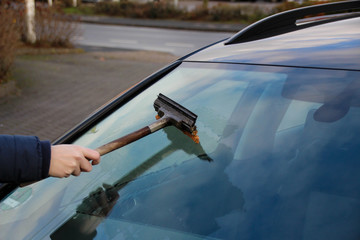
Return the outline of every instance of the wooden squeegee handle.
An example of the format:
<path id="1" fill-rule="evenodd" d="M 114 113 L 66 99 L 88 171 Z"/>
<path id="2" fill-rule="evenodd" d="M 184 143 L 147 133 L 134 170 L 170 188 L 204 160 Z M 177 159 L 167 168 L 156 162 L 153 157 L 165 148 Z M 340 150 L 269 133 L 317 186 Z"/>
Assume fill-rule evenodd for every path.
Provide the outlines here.
<path id="1" fill-rule="evenodd" d="M 117 149 L 129 144 L 135 141 L 152 133 L 149 127 L 150 126 L 147 126 L 140 129 L 122 137 L 117 139 L 113 141 L 103 145 L 95 149 L 95 151 L 99 152 L 101 156 L 106 154 Z"/>
<path id="2" fill-rule="evenodd" d="M 139 139 L 152 133 L 149 127 L 149 125 L 131 133 L 99 147 L 94 150 L 98 152 L 99 152 L 101 156 L 124 146 Z M 28 181 L 30 182 L 25 182 L 18 185 L 21 187 L 25 187 L 34 183 L 39 182 L 37 181 Z"/>
<path id="3" fill-rule="evenodd" d="M 95 150 L 99 152 L 101 156 L 117 149 L 127 145 L 137 140 L 161 129 L 168 125 L 170 121 L 170 119 L 166 117 L 164 117 L 159 119 L 155 122 L 147 126 L 126 135 L 101 146 L 95 149 Z"/>
<path id="4" fill-rule="evenodd" d="M 156 131 L 160 129 L 161 129 L 169 124 L 170 120 L 169 118 L 163 117 L 148 126 L 142 128 L 110 142 L 99 147 L 94 150 L 99 152 L 101 156 L 131 143 Z M 21 182 L 20 187 L 24 187 L 36 182 L 38 181 L 30 181 L 32 182 L 28 182 L 22 183 Z"/>

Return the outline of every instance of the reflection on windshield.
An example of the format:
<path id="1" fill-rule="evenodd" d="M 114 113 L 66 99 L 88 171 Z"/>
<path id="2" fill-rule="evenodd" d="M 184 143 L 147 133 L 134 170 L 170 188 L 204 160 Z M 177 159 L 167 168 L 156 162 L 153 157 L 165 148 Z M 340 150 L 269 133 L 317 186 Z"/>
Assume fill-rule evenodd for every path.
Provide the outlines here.
<path id="1" fill-rule="evenodd" d="M 74 143 L 94 148 L 152 122 L 155 115 L 152 104 L 160 92 L 170 97 L 198 115 L 197 126 L 201 144 L 197 144 L 173 127 L 169 127 L 103 157 L 101 165 L 95 167 L 93 172 L 63 181 L 50 180 L 34 185 L 32 197 L 27 203 L 0 213 L 6 216 L 6 222 L 0 218 L 0 230 L 7 226 L 25 226 L 16 234 L 38 238 L 49 236 L 53 239 L 113 239 L 261 239 L 313 239 L 315 235 L 323 239 L 358 239 L 360 233 L 358 228 L 360 208 L 359 149 L 360 120 L 358 83 L 358 74 L 323 70 L 213 64 L 183 63 L 180 67 L 126 104 L 81 137 Z M 330 121 L 322 121 L 317 115 L 327 103 L 333 103 L 337 99 L 346 99 L 346 110 Z M 44 198 L 49 202 L 44 211 L 37 201 Z M 19 217 L 24 207 L 33 211 L 30 215 Z M 2 236 L 8 236 L 1 231 Z M 48 187 L 50 181 L 52 188 Z"/>
<path id="2" fill-rule="evenodd" d="M 166 169 L 149 176 L 139 178 L 135 180 L 130 176 L 121 179 L 113 186 L 104 186 L 104 189 L 99 189 L 89 195 L 77 209 L 77 214 L 72 217 L 68 222 L 52 234 L 52 239 L 63 239 L 74 233 L 68 229 L 74 229 L 83 230 L 78 226 L 100 224 L 99 219 L 106 216 L 111 219 L 126 219 L 131 221 L 174 229 L 185 232 L 192 232 L 203 235 L 211 233 L 216 226 L 216 222 L 208 222 L 229 212 L 233 209 L 241 209 L 243 204 L 242 197 L 242 193 L 229 182 L 225 174 L 218 174 L 218 171 L 224 168 L 229 161 L 222 156 L 219 160 L 215 162 L 203 161 L 203 159 L 192 159 L 180 166 Z M 149 168 L 153 164 L 163 159 L 160 153 L 153 156 L 146 161 L 149 165 L 145 165 L 138 168 Z M 223 195 L 225 193 L 227 194 L 232 193 L 234 198 L 230 198 L 225 201 L 213 196 L 215 194 Z M 201 194 L 195 199 L 188 196 L 189 192 Z M 224 204 L 224 207 L 213 209 L 214 204 Z M 164 149 L 164 153 L 172 151 L 171 146 Z M 79 235 L 89 235 L 88 228 Z M 195 214 L 198 217 L 191 217 L 190 212 Z M 108 237 L 116 239 L 117 234 Z M 183 212 L 184 207 L 188 208 L 187 212 Z M 171 175 L 175 170 L 177 175 Z M 169 206 L 164 209 L 160 206 Z M 161 197 L 166 193 L 166 198 Z M 210 166 L 210 170 L 205 166 Z M 139 174 L 134 171 L 134 175 Z M 207 171 L 205 175 L 203 171 Z M 115 205 L 115 201 L 119 202 Z M 91 231 L 91 235 L 95 234 Z"/>

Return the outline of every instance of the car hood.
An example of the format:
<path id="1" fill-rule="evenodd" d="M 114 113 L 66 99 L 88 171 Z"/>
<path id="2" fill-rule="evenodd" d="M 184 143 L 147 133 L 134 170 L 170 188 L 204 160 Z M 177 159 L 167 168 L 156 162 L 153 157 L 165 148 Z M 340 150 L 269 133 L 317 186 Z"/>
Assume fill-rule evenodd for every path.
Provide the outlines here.
<path id="1" fill-rule="evenodd" d="M 304 67 L 327 68 L 355 70 L 360 70 L 360 17 L 320 25 L 259 40 L 242 43 L 225 45 L 226 41 L 221 42 L 195 54 L 186 59 L 186 61 L 203 61 L 218 62 L 274 65 Z"/>

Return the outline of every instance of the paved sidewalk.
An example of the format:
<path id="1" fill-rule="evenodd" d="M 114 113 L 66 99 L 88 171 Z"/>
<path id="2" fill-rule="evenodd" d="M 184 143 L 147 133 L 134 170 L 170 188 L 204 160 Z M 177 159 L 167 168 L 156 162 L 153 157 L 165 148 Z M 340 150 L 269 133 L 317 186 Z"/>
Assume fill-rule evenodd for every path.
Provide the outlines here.
<path id="1" fill-rule="evenodd" d="M 54 140 L 76 125 L 103 104 L 155 71 L 176 59 L 177 57 L 163 53 L 139 51 L 120 51 L 116 52 L 91 52 L 76 54 L 64 54 L 60 55 L 50 54 L 21 56 L 16 59 L 14 67 L 13 75 L 21 92 L 20 94 L 0 98 L 0 134 L 36 135 L 43 139 Z"/>

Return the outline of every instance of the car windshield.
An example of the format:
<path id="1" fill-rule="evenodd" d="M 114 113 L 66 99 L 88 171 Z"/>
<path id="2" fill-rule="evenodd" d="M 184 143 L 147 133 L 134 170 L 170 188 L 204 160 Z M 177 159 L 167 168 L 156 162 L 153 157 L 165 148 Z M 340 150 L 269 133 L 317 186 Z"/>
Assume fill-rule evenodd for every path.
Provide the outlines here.
<path id="1" fill-rule="evenodd" d="M 50 178 L 32 185 L 17 189 L 0 203 L 0 239 L 232 239 L 358 239 L 360 235 L 360 168 L 359 153 L 360 113 L 359 72 L 351 71 L 246 65 L 237 64 L 185 62 L 118 109 L 77 139 L 73 143 L 94 148 L 156 121 L 153 103 L 160 92 L 198 115 L 197 126 L 200 143 L 196 143 L 174 127 L 168 127 L 122 148 L 103 156 L 101 164 L 94 167 L 92 172 L 65 179 Z"/>

